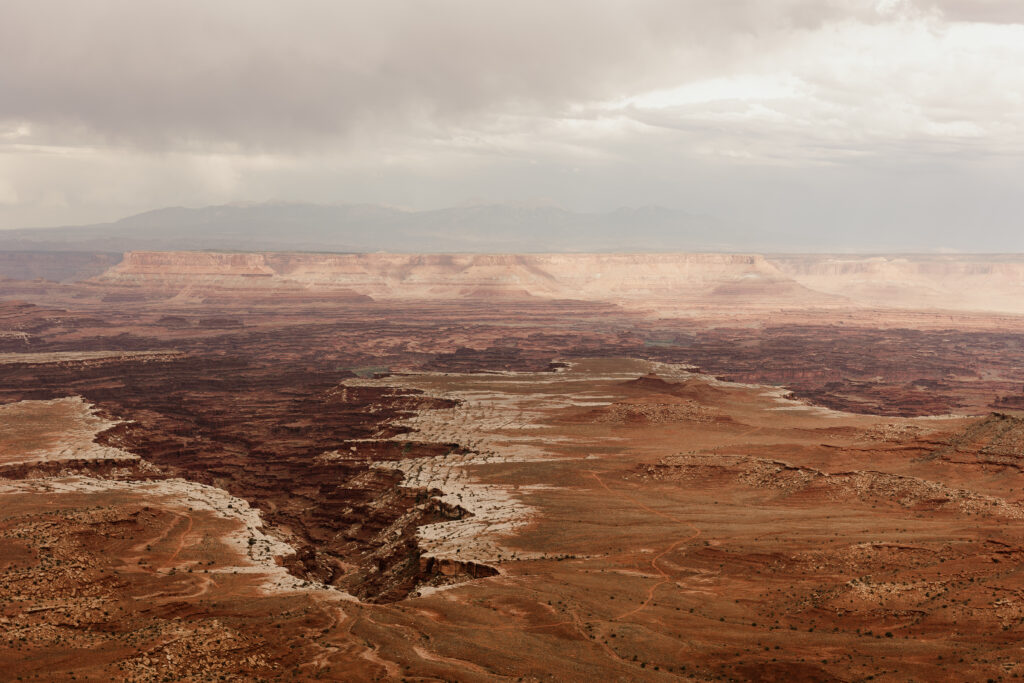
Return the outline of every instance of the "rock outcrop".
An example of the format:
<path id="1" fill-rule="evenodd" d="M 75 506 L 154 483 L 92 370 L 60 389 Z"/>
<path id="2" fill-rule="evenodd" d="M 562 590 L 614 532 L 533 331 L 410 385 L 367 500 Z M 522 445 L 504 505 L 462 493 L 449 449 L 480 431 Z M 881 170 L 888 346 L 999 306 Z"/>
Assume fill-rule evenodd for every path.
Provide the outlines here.
<path id="1" fill-rule="evenodd" d="M 812 292 L 785 275 L 761 255 L 728 254 L 320 254 L 286 253 L 248 254 L 193 252 L 128 252 L 122 262 L 96 279 L 106 285 L 143 286 L 182 289 L 191 284 L 222 288 L 299 287 L 308 290 L 348 290 L 377 299 L 426 299 L 531 297 L 628 302 L 684 302 L 694 300 L 742 300 L 749 303 L 765 302 L 775 305 L 782 298 L 814 305 L 842 302 L 841 298 Z"/>
<path id="2" fill-rule="evenodd" d="M 822 307 L 966 310 L 1024 313 L 1024 258 L 976 255 L 883 257 L 811 255 L 770 257 L 754 254 L 681 253 L 540 254 L 392 254 L 156 252 L 135 251 L 93 281 L 109 287 L 123 287 L 127 293 L 142 287 L 180 294 L 195 286 L 217 293 L 251 290 L 339 293 L 383 299 L 481 299 L 536 298 L 604 301 L 664 312 L 711 307 L 754 309 Z"/>
<path id="3" fill-rule="evenodd" d="M 808 288 L 828 294 L 841 295 L 865 305 L 902 308 L 976 310 L 1024 313 L 1024 259 L 1017 255 L 941 255 L 901 256 L 844 256 L 804 255 L 772 258 L 772 263 L 781 273 Z"/>

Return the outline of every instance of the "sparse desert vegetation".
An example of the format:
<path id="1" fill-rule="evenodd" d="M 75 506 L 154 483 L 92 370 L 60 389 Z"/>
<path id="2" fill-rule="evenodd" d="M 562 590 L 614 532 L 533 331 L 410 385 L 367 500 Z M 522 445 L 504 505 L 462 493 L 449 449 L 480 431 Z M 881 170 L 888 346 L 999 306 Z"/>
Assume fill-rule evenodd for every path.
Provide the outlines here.
<path id="1" fill-rule="evenodd" d="M 341 680 L 997 680 L 1021 674 L 1015 653 L 1024 617 L 1018 598 L 1024 421 L 1004 406 L 1022 382 L 1015 318 L 961 313 L 956 334 L 944 328 L 947 312 L 804 311 L 783 296 L 781 312 L 755 304 L 676 318 L 610 302 L 510 298 L 496 306 L 490 292 L 457 299 L 374 299 L 356 291 L 312 290 L 149 273 L 128 282 L 120 274 L 75 283 L 11 282 L 0 308 L 0 548 L 1 668 L 24 680 L 334 679 Z M 871 345 L 893 349 L 887 361 Z"/>

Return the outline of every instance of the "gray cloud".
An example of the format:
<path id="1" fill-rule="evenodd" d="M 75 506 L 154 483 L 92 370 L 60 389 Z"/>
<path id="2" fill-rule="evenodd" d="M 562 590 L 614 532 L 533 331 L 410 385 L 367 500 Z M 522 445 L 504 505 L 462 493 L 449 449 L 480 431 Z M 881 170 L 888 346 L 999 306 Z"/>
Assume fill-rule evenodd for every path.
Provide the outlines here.
<path id="1" fill-rule="evenodd" d="M 745 54 L 757 34 L 769 35 L 787 27 L 810 27 L 844 14 L 836 3 L 672 0 L 609 1 L 605 0 L 524 1 L 511 3 L 434 0 L 413 3 L 241 0 L 217 2 L 8 0 L 0 11 L 0 118 L 51 126 L 47 136 L 94 133 L 116 142 L 164 147 L 217 143 L 287 147 L 315 142 L 323 135 L 361 134 L 463 123 L 474 115 L 510 111 L 551 114 L 580 101 L 611 98 L 692 77 L 727 73 Z"/>
<path id="2" fill-rule="evenodd" d="M 745 223 L 751 230 L 800 231 L 811 236 L 858 228 L 922 244 L 970 225 L 992 245 L 1013 243 L 1024 192 L 1024 70 L 1024 12 L 1011 0 L 583 0 L 500 2 L 429 0 L 414 2 L 247 1 L 9 0 L 0 5 L 0 227 L 101 220 L 156 206 L 253 200 L 370 201 L 424 208 L 468 200 L 550 200 L 588 211 L 624 204 L 663 204 Z"/>
<path id="3" fill-rule="evenodd" d="M 76 126 L 118 141 L 166 146 L 223 142 L 285 147 L 331 135 L 451 121 L 480 110 L 495 107 L 563 106 L 578 98 L 608 95 L 626 75 L 642 74 L 652 51 L 665 48 L 666 26 L 679 21 L 667 4 L 632 13 L 622 4 L 603 12 L 599 3 L 481 3 L 423 2 L 418 4 L 309 2 L 101 2 L 5 2 L 0 28 L 0 116 L 13 120 Z"/>
<path id="4" fill-rule="evenodd" d="M 933 0 L 931 5 L 942 12 L 945 17 L 951 20 L 992 23 L 1024 23 L 1024 4 L 1010 0 Z"/>

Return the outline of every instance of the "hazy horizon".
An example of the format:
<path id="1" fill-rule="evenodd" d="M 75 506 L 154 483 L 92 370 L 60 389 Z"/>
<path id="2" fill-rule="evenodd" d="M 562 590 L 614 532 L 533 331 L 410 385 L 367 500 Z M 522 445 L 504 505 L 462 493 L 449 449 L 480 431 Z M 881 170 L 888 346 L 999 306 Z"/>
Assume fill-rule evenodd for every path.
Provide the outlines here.
<path id="1" fill-rule="evenodd" d="M 0 230 L 109 222 L 161 207 L 202 207 L 250 202 L 385 205 L 419 212 L 475 204 L 554 204 L 574 212 L 605 213 L 620 207 L 658 206 L 715 220 L 747 243 L 816 249 L 905 249 L 978 252 L 1024 252 L 1024 114 L 1024 5 L 996 0 L 841 0 L 576 2 L 495 4 L 434 0 L 414 6 L 395 3 L 235 3 L 11 0 L 0 12 Z"/>
<path id="2" fill-rule="evenodd" d="M 848 233 L 831 241 L 784 234 L 755 234 L 711 217 L 656 206 L 618 207 L 608 212 L 575 212 L 557 205 L 518 202 L 473 204 L 425 210 L 369 204 L 320 204 L 289 202 L 242 202 L 201 207 L 165 207 L 125 217 L 115 221 L 75 226 L 53 226 L 0 231 L 0 251 L 74 251 L 87 252 L 182 251 L 466 254 L 715 253 L 780 255 L 793 254 L 848 255 L 853 257 L 948 256 L 1016 257 L 1023 251 L 956 248 L 924 242 L 899 241 L 905 237 L 894 233 L 885 241 Z"/>

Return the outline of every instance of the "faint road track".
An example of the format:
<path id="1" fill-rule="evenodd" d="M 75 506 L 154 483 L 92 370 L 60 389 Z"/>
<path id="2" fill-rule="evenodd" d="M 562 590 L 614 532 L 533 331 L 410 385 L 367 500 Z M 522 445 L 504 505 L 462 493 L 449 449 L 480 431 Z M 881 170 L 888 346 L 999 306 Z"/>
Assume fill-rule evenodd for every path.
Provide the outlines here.
<path id="1" fill-rule="evenodd" d="M 611 494 L 628 500 L 640 509 L 692 529 L 693 533 L 686 537 L 676 540 L 661 552 L 651 559 L 650 565 L 663 579 L 650 588 L 646 598 L 638 607 L 618 615 L 615 619 L 620 620 L 637 614 L 648 606 L 658 588 L 672 581 L 672 577 L 657 564 L 661 558 L 674 551 L 681 545 L 694 540 L 701 535 L 701 530 L 689 522 L 678 518 L 672 515 L 652 508 L 623 492 L 612 490 L 600 477 L 597 472 L 592 470 L 588 473 L 607 491 Z"/>

